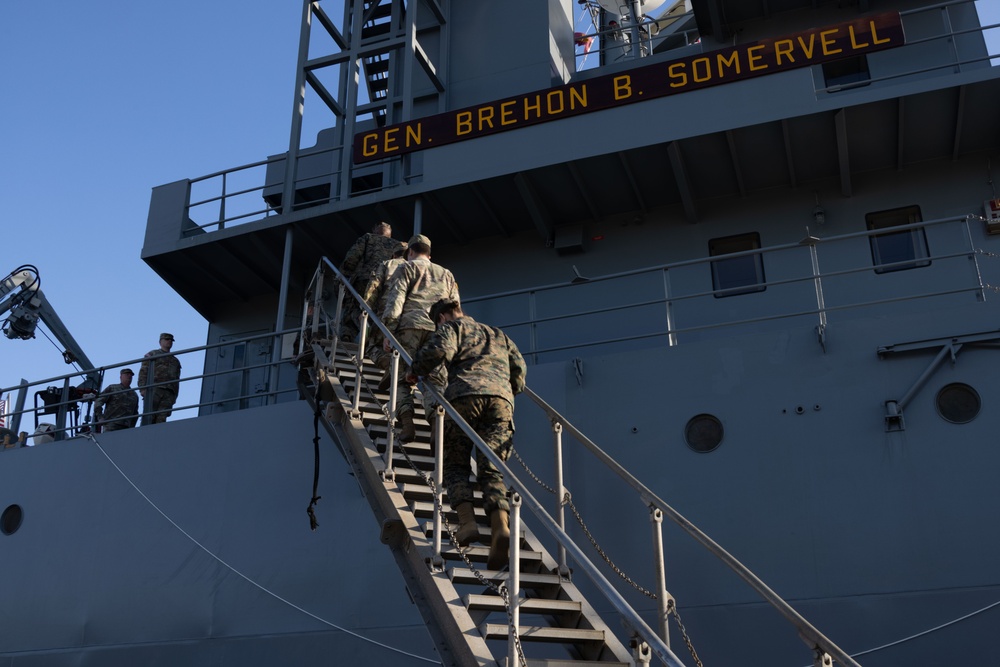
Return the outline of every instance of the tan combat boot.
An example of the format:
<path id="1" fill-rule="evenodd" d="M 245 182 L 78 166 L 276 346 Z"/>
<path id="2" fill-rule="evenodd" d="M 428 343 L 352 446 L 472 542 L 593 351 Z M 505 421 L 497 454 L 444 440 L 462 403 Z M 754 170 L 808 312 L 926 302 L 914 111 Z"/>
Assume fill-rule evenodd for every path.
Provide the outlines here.
<path id="1" fill-rule="evenodd" d="M 509 515 L 508 511 L 497 509 L 490 514 L 491 526 L 491 544 L 486 567 L 491 570 L 499 570 L 509 563 L 510 536 L 509 521 Z"/>
<path id="2" fill-rule="evenodd" d="M 399 439 L 404 442 L 411 442 L 415 437 L 415 426 L 413 421 L 414 411 L 410 410 L 406 412 L 398 415 L 398 423 L 400 427 Z"/>
<path id="3" fill-rule="evenodd" d="M 471 502 L 464 502 L 459 504 L 454 508 L 458 515 L 459 519 L 459 527 L 455 534 L 459 546 L 465 546 L 480 540 L 479 528 L 476 522 L 474 507 Z"/>

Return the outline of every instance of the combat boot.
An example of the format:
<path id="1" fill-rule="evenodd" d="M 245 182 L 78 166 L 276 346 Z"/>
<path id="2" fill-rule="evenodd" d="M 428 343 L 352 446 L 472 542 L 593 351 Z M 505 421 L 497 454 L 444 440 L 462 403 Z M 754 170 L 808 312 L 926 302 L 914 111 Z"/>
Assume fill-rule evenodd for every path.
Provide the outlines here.
<path id="1" fill-rule="evenodd" d="M 509 563 L 510 536 L 509 521 L 509 514 L 506 510 L 497 509 L 490 514 L 491 526 L 491 544 L 486 567 L 491 570 L 500 570 Z"/>
<path id="2" fill-rule="evenodd" d="M 474 507 L 471 502 L 462 502 L 454 508 L 458 515 L 459 519 L 459 527 L 455 534 L 455 538 L 460 546 L 467 546 L 473 542 L 480 541 L 479 528 L 476 522 Z"/>
<path id="3" fill-rule="evenodd" d="M 413 419 L 415 411 L 409 410 L 406 412 L 398 415 L 398 421 L 400 428 L 399 439 L 404 442 L 411 442 L 415 437 L 415 427 Z"/>
<path id="4" fill-rule="evenodd" d="M 391 368 L 387 367 L 383 369 L 384 371 L 379 383 L 377 389 L 382 392 L 386 391 L 390 388 L 392 376 Z M 388 359 L 388 356 L 382 358 Z"/>

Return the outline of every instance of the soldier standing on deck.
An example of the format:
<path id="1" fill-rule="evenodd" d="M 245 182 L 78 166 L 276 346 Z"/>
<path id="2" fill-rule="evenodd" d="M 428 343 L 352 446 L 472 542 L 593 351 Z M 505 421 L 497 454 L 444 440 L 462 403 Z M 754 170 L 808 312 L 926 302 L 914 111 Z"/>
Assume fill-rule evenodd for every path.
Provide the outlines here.
<path id="1" fill-rule="evenodd" d="M 181 365 L 178 359 L 169 353 L 174 343 L 174 336 L 169 333 L 161 333 L 159 342 L 161 347 L 147 353 L 140 369 L 138 381 L 141 395 L 146 401 L 144 425 L 165 422 L 170 415 L 178 394 Z"/>
<path id="2" fill-rule="evenodd" d="M 368 289 L 368 285 L 380 264 L 391 258 L 399 246 L 399 242 L 391 238 L 392 230 L 390 225 L 381 221 L 373 227 L 371 232 L 365 234 L 356 241 L 348 251 L 340 268 L 354 289 L 363 297 Z M 341 340 L 352 342 L 358 335 L 361 310 L 354 297 L 346 296 L 342 308 Z"/>
<path id="3" fill-rule="evenodd" d="M 429 372 L 443 364 L 447 372 L 448 382 L 444 396 L 498 457 L 506 462 L 513 448 L 513 399 L 525 386 L 526 364 L 516 345 L 498 328 L 480 323 L 463 313 L 458 302 L 442 299 L 431 308 L 430 318 L 439 325 L 435 332 L 413 355 L 412 371 L 418 375 Z M 473 507 L 473 489 L 470 483 L 472 442 L 453 420 L 446 418 L 443 437 L 444 449 L 443 478 L 451 506 L 458 513 L 460 525 L 456 535 L 459 545 L 464 546 L 480 538 Z M 493 570 L 502 568 L 509 560 L 509 504 L 501 474 L 485 455 L 476 449 L 477 479 L 483 495 L 484 509 L 491 522 L 491 540 L 487 567 Z"/>
<path id="4" fill-rule="evenodd" d="M 110 385 L 103 390 L 94 401 L 94 417 L 105 433 L 133 427 L 137 424 L 139 400 L 137 394 L 130 388 L 134 373 L 131 369 L 125 368 L 120 371 L 120 383 Z"/>
<path id="5" fill-rule="evenodd" d="M 430 261 L 431 241 L 420 233 L 409 240 L 407 255 L 408 261 L 397 268 L 391 279 L 382 320 L 387 329 L 391 332 L 410 356 L 431 336 L 436 327 L 427 314 L 432 305 L 442 299 L 459 301 L 458 285 L 450 271 Z M 400 439 L 406 443 L 415 437 L 414 414 L 414 384 L 405 380 L 406 373 L 401 373 L 403 381 L 400 386 L 397 414 L 401 428 Z M 426 372 L 425 379 L 443 391 L 446 381 L 442 370 Z M 389 352 L 391 347 L 387 338 L 383 344 L 383 351 Z"/>

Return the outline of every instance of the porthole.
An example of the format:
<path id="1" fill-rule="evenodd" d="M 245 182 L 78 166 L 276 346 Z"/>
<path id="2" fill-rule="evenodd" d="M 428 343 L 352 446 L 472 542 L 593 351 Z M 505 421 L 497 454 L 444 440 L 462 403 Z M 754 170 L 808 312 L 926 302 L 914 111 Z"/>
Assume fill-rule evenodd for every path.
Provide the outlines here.
<path id="1" fill-rule="evenodd" d="M 685 438 L 689 447 L 696 452 L 705 453 L 713 451 L 722 441 L 724 432 L 721 421 L 713 415 L 707 414 L 699 414 L 689 420 L 685 428 Z"/>
<path id="2" fill-rule="evenodd" d="M 952 383 L 943 387 L 938 393 L 936 399 L 936 407 L 942 418 L 949 422 L 959 424 L 970 422 L 977 417 L 981 409 L 981 400 L 977 391 L 969 385 L 962 383 Z"/>
<path id="3" fill-rule="evenodd" d="M 17 531 L 22 523 L 23 513 L 19 505 L 13 504 L 5 509 L 0 517 L 0 531 L 5 535 L 10 535 Z"/>

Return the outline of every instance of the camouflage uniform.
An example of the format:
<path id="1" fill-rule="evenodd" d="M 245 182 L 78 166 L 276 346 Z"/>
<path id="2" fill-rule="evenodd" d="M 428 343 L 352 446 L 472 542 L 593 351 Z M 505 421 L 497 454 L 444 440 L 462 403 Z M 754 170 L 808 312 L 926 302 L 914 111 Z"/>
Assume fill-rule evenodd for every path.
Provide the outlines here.
<path id="1" fill-rule="evenodd" d="M 146 353 L 140 369 L 138 380 L 139 389 L 145 389 L 146 412 L 160 414 L 149 414 L 148 421 L 152 424 L 165 422 L 171 413 L 171 409 L 177 398 L 181 368 L 179 360 L 173 355 L 166 352 L 159 348 Z M 146 389 L 149 384 L 156 384 L 161 383 L 166 383 Z M 153 372 L 148 371 L 151 363 L 153 367 Z"/>
<path id="2" fill-rule="evenodd" d="M 525 386 L 526 364 L 516 345 L 498 328 L 479 323 L 466 315 L 443 323 L 414 356 L 413 371 L 419 374 L 443 363 L 447 371 L 448 381 L 445 397 L 491 449 L 504 461 L 509 457 L 513 444 L 513 399 Z M 470 482 L 472 442 L 453 420 L 446 418 L 444 430 L 444 457 L 443 478 L 452 508 L 462 503 L 473 501 L 473 488 Z M 488 516 L 495 510 L 510 511 L 501 474 L 477 448 L 477 480 L 484 496 L 484 508 Z"/>
<path id="3" fill-rule="evenodd" d="M 138 421 L 139 403 L 138 395 L 135 390 L 122 384 L 113 384 L 105 388 L 95 400 L 95 419 L 99 420 L 104 432 L 119 430 L 134 427 Z"/>
<path id="4" fill-rule="evenodd" d="M 368 286 L 366 291 L 363 295 L 370 308 L 380 316 L 384 311 L 387 299 L 389 282 L 397 268 L 408 260 L 402 257 L 386 260 L 380 264 Z M 369 339 L 368 355 L 376 364 L 380 368 L 384 370 L 389 368 L 389 356 L 382 350 L 382 344 L 384 337 L 379 329 L 373 327 Z"/>
<path id="5" fill-rule="evenodd" d="M 406 352 L 412 357 L 416 350 L 420 348 L 435 331 L 435 324 L 431 322 L 428 312 L 432 305 L 442 299 L 459 300 L 458 286 L 451 272 L 422 256 L 403 264 L 395 270 L 390 282 L 382 320 L 388 330 L 392 332 Z M 400 381 L 397 408 L 397 415 L 414 409 L 414 387 Z M 443 369 L 425 368 L 424 379 L 443 391 L 447 380 Z M 401 369 L 401 379 L 405 377 L 406 370 Z"/>
<path id="6" fill-rule="evenodd" d="M 400 243 L 392 238 L 373 233 L 367 233 L 356 241 L 348 251 L 342 264 L 341 269 L 354 289 L 361 295 L 365 295 L 370 281 L 381 263 L 392 258 Z M 354 298 L 346 295 L 343 304 L 341 335 L 352 339 L 358 335 L 361 310 Z"/>

